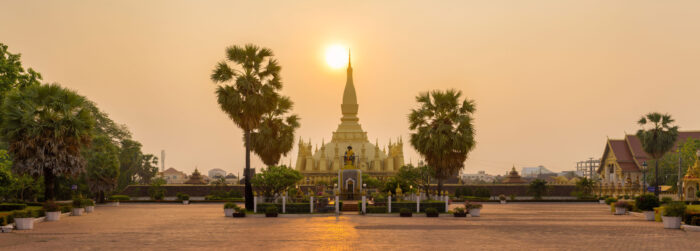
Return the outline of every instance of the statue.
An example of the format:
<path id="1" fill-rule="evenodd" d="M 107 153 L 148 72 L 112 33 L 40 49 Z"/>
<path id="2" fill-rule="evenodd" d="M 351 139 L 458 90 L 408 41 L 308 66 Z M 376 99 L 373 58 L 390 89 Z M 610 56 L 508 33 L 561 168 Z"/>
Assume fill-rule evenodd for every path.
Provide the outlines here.
<path id="1" fill-rule="evenodd" d="M 348 166 L 353 167 L 354 165 L 355 156 L 351 146 L 348 146 L 347 149 L 348 149 L 345 153 L 344 157 L 345 167 L 347 168 Z"/>

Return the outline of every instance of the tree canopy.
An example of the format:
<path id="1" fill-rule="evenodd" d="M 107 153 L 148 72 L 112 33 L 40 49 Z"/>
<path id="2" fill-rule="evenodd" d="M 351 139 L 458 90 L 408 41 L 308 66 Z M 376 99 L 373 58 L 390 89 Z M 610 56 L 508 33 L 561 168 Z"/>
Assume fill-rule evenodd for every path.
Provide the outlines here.
<path id="1" fill-rule="evenodd" d="M 253 185 L 267 198 L 275 198 L 281 195 L 286 190 L 293 186 L 303 178 L 300 172 L 289 167 L 283 165 L 281 166 L 269 166 L 261 171 L 261 173 L 256 174 L 252 181 Z"/>

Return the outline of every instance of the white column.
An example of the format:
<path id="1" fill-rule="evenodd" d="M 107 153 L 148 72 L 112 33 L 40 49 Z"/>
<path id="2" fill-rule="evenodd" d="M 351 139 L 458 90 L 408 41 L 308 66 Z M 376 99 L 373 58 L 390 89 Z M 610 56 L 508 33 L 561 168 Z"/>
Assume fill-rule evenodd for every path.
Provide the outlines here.
<path id="1" fill-rule="evenodd" d="M 388 213 L 391 213 L 392 212 L 391 203 L 392 198 L 391 195 L 389 195 L 387 200 L 388 206 Z"/>
<path id="2" fill-rule="evenodd" d="M 419 197 L 416 197 L 416 206 L 417 204 L 416 208 L 416 212 L 419 213 L 420 211 L 420 201 Z"/>
<path id="3" fill-rule="evenodd" d="M 366 197 L 364 194 L 362 197 L 362 212 L 363 214 L 366 213 Z"/>
<path id="4" fill-rule="evenodd" d="M 338 214 L 339 214 L 339 196 L 336 195 L 335 198 L 335 213 Z"/>
<path id="5" fill-rule="evenodd" d="M 313 210 L 314 205 L 313 207 L 314 203 L 314 198 L 312 195 L 310 198 L 310 213 L 313 213 L 314 209 Z"/>
<path id="6" fill-rule="evenodd" d="M 286 197 L 287 199 L 286 192 L 282 199 L 282 213 L 286 213 Z"/>
<path id="7" fill-rule="evenodd" d="M 257 196 L 255 196 L 253 197 L 254 203 L 254 213 L 257 213 Z"/>
<path id="8" fill-rule="evenodd" d="M 445 204 L 445 211 L 447 214 L 448 210 L 449 200 L 449 196 L 445 196 L 444 198 Z"/>

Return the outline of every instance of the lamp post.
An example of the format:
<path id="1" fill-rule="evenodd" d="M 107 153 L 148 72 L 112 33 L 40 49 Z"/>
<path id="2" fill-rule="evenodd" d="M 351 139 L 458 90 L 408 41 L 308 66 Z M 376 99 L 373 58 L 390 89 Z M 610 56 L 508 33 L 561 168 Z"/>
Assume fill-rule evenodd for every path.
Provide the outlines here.
<path id="1" fill-rule="evenodd" d="M 678 195 L 679 200 L 683 201 L 682 194 L 682 184 L 681 180 L 682 172 L 681 174 L 682 158 L 680 153 L 680 149 L 677 149 L 676 151 L 678 155 L 678 168 L 677 185 Z"/>
<path id="2" fill-rule="evenodd" d="M 645 193 L 647 189 L 646 186 L 646 172 L 648 165 L 646 161 L 644 161 L 642 165 L 643 176 L 642 189 L 642 193 Z"/>

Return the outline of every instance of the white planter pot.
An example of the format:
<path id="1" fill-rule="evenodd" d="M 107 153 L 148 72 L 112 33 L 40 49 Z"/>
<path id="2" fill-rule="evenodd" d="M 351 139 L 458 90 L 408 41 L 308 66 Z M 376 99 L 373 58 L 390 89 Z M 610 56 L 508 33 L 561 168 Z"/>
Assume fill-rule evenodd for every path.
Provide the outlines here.
<path id="1" fill-rule="evenodd" d="M 13 226 L 11 225 L 7 225 L 5 226 L 1 226 L 0 228 L 0 232 L 3 233 L 8 233 L 12 232 Z"/>
<path id="2" fill-rule="evenodd" d="M 654 211 L 643 211 L 644 216 L 647 221 L 654 221 L 655 219 L 655 215 Z"/>
<path id="3" fill-rule="evenodd" d="M 469 214 L 473 217 L 480 217 L 480 208 L 478 209 L 471 209 L 469 210 Z"/>
<path id="4" fill-rule="evenodd" d="M 94 206 L 86 206 L 85 208 L 85 212 L 88 213 L 92 213 L 94 210 Z"/>
<path id="5" fill-rule="evenodd" d="M 58 221 L 60 218 L 61 212 L 59 211 L 55 211 L 57 212 L 46 212 L 45 222 L 46 221 Z"/>
<path id="6" fill-rule="evenodd" d="M 34 218 L 15 218 L 15 223 L 17 230 L 32 230 L 33 228 L 34 222 Z"/>
<path id="7" fill-rule="evenodd" d="M 72 214 L 70 215 L 75 216 L 81 216 L 85 210 L 84 208 L 73 208 L 72 210 Z"/>
<path id="8" fill-rule="evenodd" d="M 224 209 L 225 216 L 228 217 L 233 217 L 234 209 L 232 208 L 226 208 L 228 209 Z"/>
<path id="9" fill-rule="evenodd" d="M 626 208 L 624 208 L 616 207 L 615 210 L 615 215 L 624 215 L 626 212 Z"/>
<path id="10" fill-rule="evenodd" d="M 505 200 L 501 200 L 500 203 L 501 204 L 506 204 L 506 201 Z"/>
<path id="11" fill-rule="evenodd" d="M 189 204 L 189 200 L 184 200 L 181 202 L 185 205 L 188 205 Z"/>
<path id="12" fill-rule="evenodd" d="M 114 202 L 111 202 L 110 205 L 113 206 L 119 206 L 120 204 L 120 202 L 118 201 Z"/>
<path id="13" fill-rule="evenodd" d="M 600 205 L 601 204 L 605 204 L 605 200 L 599 200 Z"/>
<path id="14" fill-rule="evenodd" d="M 679 229 L 681 225 L 681 217 L 662 216 L 662 220 L 663 222 L 664 228 L 669 229 Z"/>

